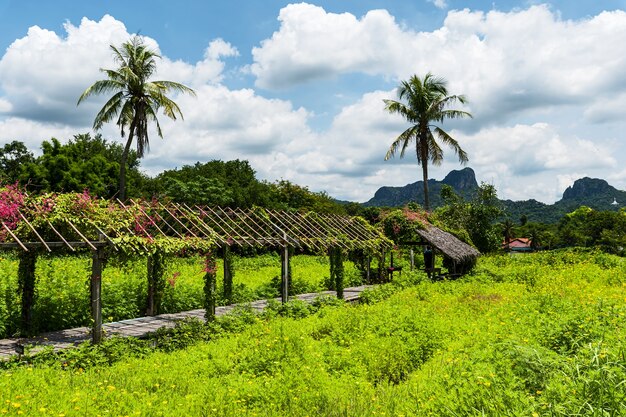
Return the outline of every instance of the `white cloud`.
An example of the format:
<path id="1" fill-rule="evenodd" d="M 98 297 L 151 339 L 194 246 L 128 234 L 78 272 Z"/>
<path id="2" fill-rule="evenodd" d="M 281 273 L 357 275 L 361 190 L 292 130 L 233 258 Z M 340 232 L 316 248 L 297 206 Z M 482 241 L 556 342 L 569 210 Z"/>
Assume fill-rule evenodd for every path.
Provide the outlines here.
<path id="1" fill-rule="evenodd" d="M 0 61 L 0 88 L 6 93 L 0 99 L 0 112 L 46 122 L 61 122 L 78 126 L 89 125 L 93 116 L 104 102 L 105 97 L 89 99 L 77 107 L 77 100 L 81 93 L 96 80 L 106 78 L 98 69 L 115 67 L 109 45 L 119 45 L 130 38 L 131 34 L 127 31 L 123 23 L 106 14 L 99 22 L 83 18 L 77 27 L 68 22 L 64 24 L 65 36 L 59 36 L 55 32 L 34 26 L 29 29 L 26 36 L 13 42 Z M 215 39 L 206 48 L 204 59 L 194 65 L 181 61 L 173 61 L 165 56 L 158 64 L 158 72 L 154 78 L 169 79 L 195 86 L 221 81 L 224 64 L 220 59 L 238 55 L 237 49 L 223 39 Z M 160 53 L 157 41 L 148 37 L 142 37 L 148 46 Z"/>
<path id="2" fill-rule="evenodd" d="M 623 12 L 606 13 L 579 21 L 562 21 L 544 5 L 508 13 L 452 11 L 441 28 L 432 32 L 416 32 L 398 24 L 386 10 L 372 10 L 359 19 L 349 13 L 333 14 L 306 3 L 286 6 L 280 13 L 281 28 L 252 52 L 255 60 L 250 69 L 260 87 L 282 88 L 317 78 L 357 72 L 394 79 L 430 70 L 449 79 L 451 93 L 468 93 L 475 118 L 471 134 L 468 120 L 444 125 L 468 152 L 478 179 L 495 184 L 501 197 L 554 202 L 580 172 L 625 182 L 623 148 L 618 139 L 626 102 L 626 45 L 622 45 L 626 16 Z M 383 185 L 404 185 L 422 178 L 411 150 L 404 159 L 382 160 L 390 144 L 407 126 L 401 117 L 384 112 L 382 99 L 394 97 L 395 91 L 360 92 L 360 98 L 339 110 L 326 130 L 311 129 L 312 111 L 285 100 L 267 98 L 252 89 L 231 90 L 222 84 L 226 59 L 240 54 L 234 46 L 218 38 L 208 45 L 201 60 L 193 64 L 163 56 L 157 77 L 189 84 L 197 91 L 197 97 L 174 96 L 186 118 L 173 123 L 161 115 L 165 141 L 151 134 L 152 149 L 141 165 L 150 173 L 210 159 L 248 159 L 263 180 L 288 179 L 343 199 L 366 201 Z M 25 37 L 14 42 L 0 59 L 0 113 L 0 143 L 20 139 L 33 149 L 52 136 L 62 139 L 87 131 L 102 101 L 95 98 L 76 108 L 76 100 L 84 88 L 103 76 L 97 68 L 114 66 L 108 44 L 119 44 L 130 36 L 122 23 L 107 15 L 98 22 L 84 18 L 78 26 L 65 23 L 66 36 L 33 26 Z M 446 149 L 444 165 L 430 168 L 430 177 L 440 179 L 452 169 L 461 168 L 451 150 Z M 576 129 L 581 123 L 613 122 L 615 135 Z M 558 121 L 534 114 L 526 120 L 511 116 L 533 108 L 546 108 L 559 116 Z M 120 134 L 112 123 L 103 130 L 104 137 L 116 140 Z M 158 50 L 157 41 L 146 37 L 151 46 Z"/>
<path id="3" fill-rule="evenodd" d="M 444 9 L 448 7 L 447 2 L 446 0 L 427 0 L 430 2 L 435 5 L 435 7 L 439 8 L 440 9 Z"/>
<path id="4" fill-rule="evenodd" d="M 525 110 L 563 104 L 601 104 L 605 97 L 626 93 L 626 15 L 624 11 L 604 12 L 596 16 L 574 21 L 565 21 L 544 5 L 508 12 L 450 11 L 442 27 L 431 32 L 417 32 L 402 26 L 386 10 L 372 10 L 360 18 L 348 13 L 335 14 L 313 5 L 303 3 L 287 5 L 279 14 L 280 29 L 253 50 L 254 63 L 250 66 L 259 87 L 279 89 L 316 79 L 350 73 L 361 73 L 404 79 L 414 73 L 421 74 L 431 71 L 450 80 L 450 92 L 468 94 L 478 124 L 490 119 L 501 119 Z"/>
<path id="5" fill-rule="evenodd" d="M 67 139 L 80 132 L 76 131 L 76 129 L 65 124 L 42 122 L 13 117 L 4 120 L 0 120 L 0 145 L 15 140 L 25 143 L 28 148 L 35 153 L 39 152 L 39 149 L 43 140 L 48 140 L 54 137 L 62 141 Z"/>

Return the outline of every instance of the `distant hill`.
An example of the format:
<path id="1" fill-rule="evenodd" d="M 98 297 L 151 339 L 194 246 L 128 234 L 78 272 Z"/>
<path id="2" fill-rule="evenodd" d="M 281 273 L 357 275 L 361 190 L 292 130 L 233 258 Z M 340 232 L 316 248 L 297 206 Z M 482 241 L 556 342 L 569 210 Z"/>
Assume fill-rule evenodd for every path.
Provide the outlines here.
<path id="1" fill-rule="evenodd" d="M 548 223 L 555 223 L 566 214 L 584 205 L 596 210 L 607 211 L 615 211 L 626 204 L 626 191 L 619 190 L 610 185 L 605 180 L 586 177 L 576 181 L 564 191 L 562 199 L 550 205 L 532 199 L 523 201 L 502 200 L 503 207 L 507 216 L 515 222 L 525 215 L 529 221 Z M 471 198 L 478 187 L 474 172 L 470 167 L 452 171 L 441 181 L 429 179 L 429 189 L 432 208 L 437 208 L 443 204 L 440 194 L 441 189 L 444 184 L 450 185 L 459 194 L 467 199 Z M 423 205 L 423 181 L 419 181 L 400 187 L 385 186 L 377 190 L 373 198 L 362 204 L 367 207 L 374 206 L 388 206 L 393 207 L 402 206 L 417 199 L 418 203 Z M 615 198 L 617 205 L 612 204 Z"/>
<path id="2" fill-rule="evenodd" d="M 431 208 L 437 208 L 443 204 L 440 194 L 443 185 L 450 185 L 457 193 L 466 198 L 470 197 L 474 194 L 478 187 L 474 171 L 470 167 L 459 170 L 452 170 L 441 182 L 430 178 L 428 181 L 430 202 Z M 376 206 L 388 206 L 390 207 L 403 206 L 410 202 L 417 201 L 420 205 L 424 205 L 423 184 L 422 180 L 400 187 L 385 186 L 378 189 L 373 198 L 362 204 L 367 207 Z"/>
<path id="3" fill-rule="evenodd" d="M 504 206 L 509 217 L 514 221 L 518 219 L 523 215 L 526 215 L 529 221 L 533 221 L 547 223 L 552 223 L 556 222 L 564 215 L 574 210 L 583 205 L 599 211 L 615 211 L 626 204 L 626 191 L 619 190 L 610 185 L 605 180 L 586 177 L 581 179 L 576 180 L 573 185 L 569 187 L 564 191 L 562 199 L 551 205 L 544 204 L 535 200 L 517 201 L 507 200 L 503 201 Z M 617 205 L 611 203 L 618 201 Z"/>

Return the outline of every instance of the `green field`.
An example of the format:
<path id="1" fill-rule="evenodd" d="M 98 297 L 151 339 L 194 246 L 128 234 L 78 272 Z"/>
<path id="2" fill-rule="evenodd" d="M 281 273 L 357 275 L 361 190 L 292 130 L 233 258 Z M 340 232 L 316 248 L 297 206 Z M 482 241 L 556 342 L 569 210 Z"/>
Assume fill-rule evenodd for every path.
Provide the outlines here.
<path id="1" fill-rule="evenodd" d="M 0 372 L 0 413 L 9 414 L 68 416 L 97 415 L 202 416 L 247 415 L 340 416 L 387 415 L 464 416 L 473 415 L 506 416 L 626 416 L 626 263 L 624 259 L 595 252 L 579 253 L 568 251 L 511 257 L 499 256 L 482 258 L 473 274 L 459 281 L 410 283 L 405 279 L 367 293 L 361 306 L 326 306 L 310 316 L 298 319 L 274 316 L 252 318 L 246 314 L 239 331 L 217 332 L 211 341 L 200 342 L 180 351 L 133 354 L 133 347 L 114 364 L 90 366 L 91 361 L 49 361 L 45 364 L 19 366 Z"/>
<path id="2" fill-rule="evenodd" d="M 83 326 L 90 324 L 89 291 L 88 283 L 91 271 L 91 256 L 78 256 L 54 257 L 39 256 L 37 266 L 36 300 L 33 317 L 36 329 L 40 332 Z M 108 322 L 143 316 L 145 312 L 147 295 L 146 259 L 137 258 L 122 262 L 111 259 L 103 271 L 102 292 L 104 321 Z M 163 313 L 179 312 L 203 307 L 203 260 L 199 257 L 181 258 L 171 257 L 166 263 L 165 277 L 167 281 L 161 307 Z M 233 302 L 239 303 L 279 296 L 280 258 L 275 254 L 266 254 L 250 258 L 234 257 L 234 281 Z M 19 299 L 17 279 L 18 260 L 13 256 L 2 255 L 0 259 L 0 338 L 13 334 L 19 319 Z M 329 262 L 327 257 L 296 255 L 291 260 L 293 282 L 292 293 L 316 292 L 327 289 L 325 285 L 329 275 Z M 351 262 L 345 262 L 347 285 L 361 283 L 359 274 Z M 218 261 L 218 295 L 222 295 L 223 269 L 222 262 Z M 221 297 L 218 301 L 223 304 Z"/>

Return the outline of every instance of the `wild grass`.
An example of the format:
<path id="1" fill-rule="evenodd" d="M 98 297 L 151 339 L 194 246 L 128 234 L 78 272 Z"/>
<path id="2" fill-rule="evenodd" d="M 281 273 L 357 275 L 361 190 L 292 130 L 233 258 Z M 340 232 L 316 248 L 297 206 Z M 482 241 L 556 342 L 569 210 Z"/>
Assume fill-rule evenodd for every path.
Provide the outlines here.
<path id="1" fill-rule="evenodd" d="M 34 415 L 164 415 L 363 416 L 375 415 L 414 416 L 615 416 L 626 415 L 626 266 L 623 259 L 603 254 L 566 251 L 517 257 L 499 256 L 482 258 L 474 274 L 455 282 L 420 282 L 411 286 L 390 284 L 369 292 L 368 302 L 357 306 L 327 306 L 304 318 L 243 316 L 246 325 L 237 325 L 239 318 L 229 319 L 231 331 L 214 333 L 209 339 L 172 352 L 146 353 L 138 357 L 120 355 L 116 363 L 79 367 L 60 362 L 18 367 L 0 372 L 0 413 Z M 181 336 L 192 331 L 181 330 Z"/>
<path id="2" fill-rule="evenodd" d="M 89 280 L 91 272 L 91 256 L 39 256 L 36 270 L 36 300 L 33 314 L 34 328 L 41 332 L 90 325 Z M 103 272 L 102 289 L 103 319 L 108 322 L 143 316 L 146 310 L 147 291 L 146 268 L 146 259 L 129 259 L 122 262 L 113 258 L 106 265 Z M 167 260 L 165 273 L 166 285 L 160 309 L 164 314 L 202 308 L 204 294 L 203 290 L 204 282 L 203 260 L 199 257 L 181 258 L 173 257 Z M 252 258 L 234 257 L 234 283 L 233 302 L 240 303 L 261 299 L 278 297 L 280 293 L 280 260 L 278 254 L 266 254 Z M 7 337 L 15 332 L 20 315 L 17 276 L 18 260 L 11 254 L 0 257 L 0 337 Z M 326 257 L 297 255 L 292 257 L 292 294 L 323 291 L 327 289 L 330 263 Z M 359 284 L 361 280 L 359 273 L 351 262 L 346 262 L 347 284 Z M 223 304 L 223 263 L 218 259 L 217 285 L 218 303 Z"/>

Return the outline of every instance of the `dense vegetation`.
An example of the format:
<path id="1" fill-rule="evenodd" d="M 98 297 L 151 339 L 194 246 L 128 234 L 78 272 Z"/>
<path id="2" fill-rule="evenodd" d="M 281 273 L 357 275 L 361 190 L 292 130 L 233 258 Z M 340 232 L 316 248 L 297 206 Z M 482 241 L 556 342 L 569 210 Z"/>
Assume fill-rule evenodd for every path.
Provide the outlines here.
<path id="1" fill-rule="evenodd" d="M 90 325 L 90 320 L 88 279 L 91 271 L 91 255 L 82 256 L 39 257 L 36 272 L 36 296 L 33 311 L 33 329 L 35 333 Z M 135 258 L 122 261 L 111 259 L 103 273 L 102 291 L 103 319 L 108 322 L 143 316 L 147 308 L 146 258 Z M 164 276 L 166 283 L 158 311 L 165 313 L 185 311 L 204 307 L 204 273 L 203 258 L 196 256 L 189 258 L 170 257 L 165 264 Z M 277 254 L 268 253 L 254 258 L 233 257 L 234 278 L 231 302 L 238 303 L 280 296 L 280 260 Z M 18 290 L 18 258 L 10 254 L 0 255 L 0 338 L 9 337 L 18 330 L 20 317 L 20 294 Z M 292 278 L 290 293 L 294 294 L 323 291 L 331 287 L 329 280 L 329 262 L 327 257 L 296 255 L 291 260 Z M 352 262 L 345 262 L 345 284 L 349 286 L 361 284 L 362 277 Z M 217 271 L 217 302 L 221 305 L 225 304 L 223 284 L 223 264 L 218 260 Z"/>
<path id="2" fill-rule="evenodd" d="M 127 196 L 131 198 L 143 197 L 148 199 L 155 197 L 188 204 L 217 205 L 248 208 L 254 206 L 278 209 L 300 209 L 331 213 L 345 213 L 345 208 L 323 192 L 312 192 L 307 188 L 282 180 L 271 183 L 257 179 L 254 171 L 247 161 L 226 161 L 214 160 L 165 171 L 155 177 L 150 177 L 141 172 L 137 153 L 131 150 L 128 157 L 126 175 Z M 93 195 L 105 198 L 116 198 L 121 156 L 124 150 L 120 143 L 108 141 L 99 135 L 80 134 L 75 136 L 65 144 L 54 138 L 49 141 L 42 141 L 42 154 L 36 157 L 23 143 L 15 141 L 0 147 L 0 185 L 18 182 L 32 193 L 59 192 L 83 192 L 86 188 Z"/>
<path id="3" fill-rule="evenodd" d="M 204 328 L 189 323 L 161 341 L 112 341 L 99 350 L 84 349 L 63 356 L 45 355 L 33 364 L 12 362 L 0 374 L 0 412 L 11 415 L 182 415 L 420 415 L 459 416 L 466 415 L 517 416 L 626 415 L 626 349 L 625 303 L 626 267 L 624 259 L 598 252 L 561 251 L 511 257 L 504 255 L 482 258 L 472 274 L 459 281 L 430 283 L 415 275 L 366 293 L 360 306 L 331 306 L 312 310 L 293 304 L 284 317 L 276 317 L 276 309 L 261 318 L 244 311 Z M 193 344 L 193 334 L 204 340 Z M 190 346 L 176 351 L 176 346 Z"/>

